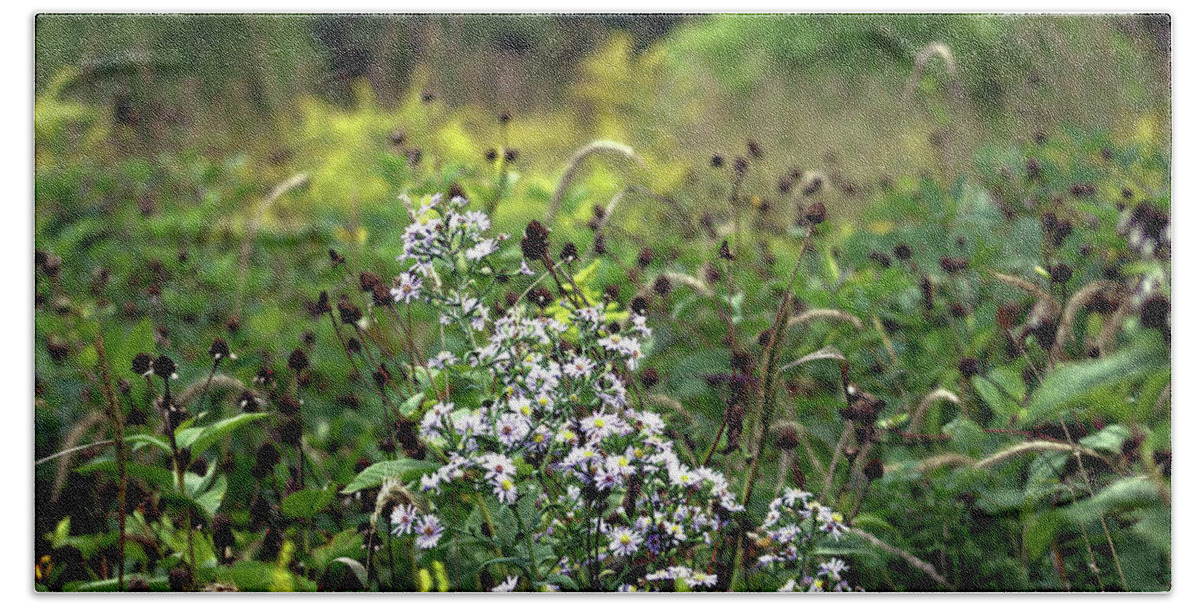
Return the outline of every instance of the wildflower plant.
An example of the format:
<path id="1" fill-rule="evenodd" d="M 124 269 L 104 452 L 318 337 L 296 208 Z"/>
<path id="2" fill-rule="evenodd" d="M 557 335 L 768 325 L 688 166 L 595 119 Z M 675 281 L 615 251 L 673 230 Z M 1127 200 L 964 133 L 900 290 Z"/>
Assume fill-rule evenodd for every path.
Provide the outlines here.
<path id="1" fill-rule="evenodd" d="M 817 501 L 812 493 L 787 487 L 781 496 L 772 501 L 762 524 L 755 534 L 756 539 L 764 550 L 758 557 L 758 565 L 765 570 L 779 572 L 789 578 L 778 591 L 849 591 L 852 587 L 842 576 L 849 566 L 841 559 L 834 557 L 818 562 L 816 550 L 824 543 L 838 542 L 849 529 L 845 524 L 842 514 Z"/>
<path id="2" fill-rule="evenodd" d="M 495 306 L 497 278 L 505 275 L 499 252 L 508 235 L 488 236 L 489 220 L 484 214 L 466 209 L 466 200 L 435 195 L 419 204 L 408 203 L 413 223 L 405 230 L 400 272 L 391 291 L 396 303 L 431 305 L 440 321 L 443 350 L 412 370 L 428 384 L 404 414 L 419 422 L 419 436 L 440 466 L 422 475 L 416 485 L 428 499 L 428 512 L 421 513 L 411 504 L 401 504 L 391 514 L 393 535 L 414 538 L 417 552 L 438 554 L 447 551 L 447 537 L 490 548 L 497 557 L 484 564 L 506 578 L 495 590 L 542 589 L 636 590 L 714 587 L 717 547 L 734 514 L 743 511 L 722 472 L 687 464 L 677 453 L 661 416 L 645 407 L 629 379 L 654 337 L 643 315 L 618 310 L 612 303 L 591 303 L 545 254 L 546 232 L 533 223 L 522 240 L 524 256 L 547 270 L 527 287 L 525 299 L 507 306 Z M 552 274 L 561 296 L 551 302 L 530 296 Z"/>

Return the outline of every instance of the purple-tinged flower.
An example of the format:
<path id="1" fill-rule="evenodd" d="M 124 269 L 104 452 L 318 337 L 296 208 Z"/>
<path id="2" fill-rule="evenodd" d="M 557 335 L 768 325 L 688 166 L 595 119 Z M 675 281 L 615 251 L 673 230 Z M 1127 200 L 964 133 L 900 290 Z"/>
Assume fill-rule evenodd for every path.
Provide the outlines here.
<path id="1" fill-rule="evenodd" d="M 418 535 L 416 543 L 419 548 L 426 549 L 430 549 L 436 547 L 441 536 L 445 529 L 441 524 L 439 519 L 434 515 L 430 514 L 424 516 L 420 524 L 416 526 L 415 531 Z"/>

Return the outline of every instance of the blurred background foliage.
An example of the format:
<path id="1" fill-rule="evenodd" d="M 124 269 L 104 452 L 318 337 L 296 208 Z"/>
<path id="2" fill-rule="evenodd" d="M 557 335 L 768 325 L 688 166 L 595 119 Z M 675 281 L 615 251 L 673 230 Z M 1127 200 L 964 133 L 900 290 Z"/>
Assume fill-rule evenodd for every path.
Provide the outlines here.
<path id="1" fill-rule="evenodd" d="M 312 173 L 313 186 L 298 204 L 311 209 L 389 202 L 392 194 L 376 169 L 379 156 L 417 148 L 427 160 L 450 171 L 487 172 L 484 150 L 501 145 L 519 150 L 518 168 L 553 178 L 574 149 L 597 138 L 630 144 L 647 162 L 648 176 L 659 193 L 697 186 L 688 169 L 717 151 L 739 149 L 749 137 L 771 152 L 767 164 L 833 172 L 862 190 L 903 172 L 954 175 L 971 167 L 971 152 L 987 141 L 1011 142 L 1064 124 L 1170 146 L 1169 19 L 1151 16 L 849 15 L 411 16 L 257 15 L 93 16 L 43 15 L 37 20 L 36 74 L 39 169 L 99 158 L 154 157 L 172 151 L 197 151 L 213 159 L 244 155 L 245 169 L 267 184 L 299 171 Z M 831 204 L 834 215 L 852 215 L 860 205 L 848 196 Z M 505 130 L 494 119 L 503 110 L 514 116 Z M 393 132 L 406 138 L 400 147 L 390 143 Z"/>

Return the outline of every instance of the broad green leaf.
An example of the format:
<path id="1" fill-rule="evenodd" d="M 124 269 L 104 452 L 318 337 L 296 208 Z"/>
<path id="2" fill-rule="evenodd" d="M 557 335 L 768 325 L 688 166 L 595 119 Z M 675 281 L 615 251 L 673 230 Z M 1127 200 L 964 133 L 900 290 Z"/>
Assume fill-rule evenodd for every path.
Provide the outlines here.
<path id="1" fill-rule="evenodd" d="M 266 413 L 244 413 L 218 422 L 212 425 L 204 427 L 195 427 L 178 432 L 176 436 L 178 447 L 190 447 L 193 458 L 198 456 L 218 441 L 251 422 L 265 418 L 270 415 Z"/>
<path id="2" fill-rule="evenodd" d="M 1140 379 L 1170 363 L 1161 340 L 1154 336 L 1143 334 L 1142 339 L 1106 358 L 1082 362 L 1066 363 L 1057 367 L 1034 392 L 1030 401 L 1025 425 L 1029 427 L 1048 420 L 1056 420 L 1058 415 L 1070 407 L 1085 401 L 1091 394 L 1113 389 L 1121 383 Z"/>
<path id="3" fill-rule="evenodd" d="M 1130 431 L 1123 425 L 1115 424 L 1107 426 L 1102 430 L 1084 437 L 1079 440 L 1079 444 L 1088 448 L 1099 451 L 1104 451 L 1116 454 L 1121 452 L 1121 449 L 1125 441 L 1131 437 Z"/>
<path id="4" fill-rule="evenodd" d="M 1079 501 L 1064 511 L 1064 515 L 1077 523 L 1086 523 L 1098 520 L 1102 516 L 1120 510 L 1142 508 L 1162 504 L 1154 483 L 1145 476 L 1122 478 L 1098 492 L 1095 497 Z"/>
<path id="5" fill-rule="evenodd" d="M 328 489 L 306 489 L 297 491 L 285 497 L 281 504 L 281 510 L 285 515 L 301 519 L 306 519 L 310 518 L 326 506 L 332 500 L 334 492 L 332 486 Z"/>
<path id="6" fill-rule="evenodd" d="M 157 467 L 129 461 L 126 465 L 127 475 L 145 480 L 162 489 L 171 489 L 175 487 L 174 475 L 171 471 Z M 112 456 L 103 456 L 77 468 L 76 472 L 83 474 L 95 472 L 104 472 L 116 475 L 118 469 L 117 464 Z"/>
<path id="7" fill-rule="evenodd" d="M 379 486 L 384 478 L 397 478 L 405 482 L 417 479 L 423 475 L 437 470 L 439 466 L 434 463 L 409 459 L 399 459 L 397 460 L 380 462 L 372 465 L 358 474 L 353 481 L 342 490 L 342 494 L 351 494 L 360 490 Z"/>

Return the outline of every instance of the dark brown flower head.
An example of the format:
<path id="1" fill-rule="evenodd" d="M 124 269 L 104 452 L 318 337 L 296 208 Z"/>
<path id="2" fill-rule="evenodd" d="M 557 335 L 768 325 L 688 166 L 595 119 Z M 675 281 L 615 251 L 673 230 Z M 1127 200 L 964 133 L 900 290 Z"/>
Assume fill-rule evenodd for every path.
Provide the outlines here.
<path id="1" fill-rule="evenodd" d="M 175 567 L 170 570 L 168 574 L 168 582 L 170 590 L 174 592 L 190 591 L 194 590 L 194 580 L 191 571 L 184 567 Z"/>
<path id="2" fill-rule="evenodd" d="M 382 389 L 391 381 L 391 374 L 387 368 L 382 364 L 373 372 L 372 376 L 376 386 Z"/>
<path id="3" fill-rule="evenodd" d="M 255 464 L 252 470 L 252 475 L 258 479 L 262 479 L 269 475 L 276 465 L 280 460 L 280 455 L 277 449 L 273 443 L 264 443 L 257 451 L 255 457 Z"/>
<path id="4" fill-rule="evenodd" d="M 498 153 L 495 148 L 491 148 L 486 150 L 484 155 L 485 159 L 489 162 L 494 162 L 498 157 Z"/>
<path id="5" fill-rule="evenodd" d="M 338 266 L 344 264 L 346 261 L 344 257 L 338 252 L 334 249 L 330 248 L 328 252 L 331 261 L 334 266 Z"/>
<path id="6" fill-rule="evenodd" d="M 161 355 L 153 362 L 154 373 L 159 376 L 165 379 L 169 379 L 178 370 L 173 360 L 169 357 L 165 355 Z"/>
<path id="7" fill-rule="evenodd" d="M 659 275 L 654 282 L 652 288 L 655 293 L 662 297 L 667 297 L 673 289 L 673 286 L 670 280 L 664 275 Z"/>
<path id="8" fill-rule="evenodd" d="M 736 177 L 743 177 L 749 172 L 749 161 L 744 157 L 738 156 L 733 160 L 732 167 Z"/>
<path id="9" fill-rule="evenodd" d="M 1085 198 L 1093 196 L 1097 190 L 1094 184 L 1076 183 L 1071 186 L 1070 189 L 1071 195 L 1077 198 Z"/>
<path id="10" fill-rule="evenodd" d="M 884 473 L 884 469 L 882 461 L 877 458 L 871 460 L 864 466 L 863 473 L 868 480 L 873 481 L 881 478 Z"/>
<path id="11" fill-rule="evenodd" d="M 996 321 L 999 326 L 1006 330 L 1010 330 L 1017 326 L 1020 321 L 1021 307 L 1017 302 L 1009 301 L 998 306 L 996 313 Z"/>
<path id="12" fill-rule="evenodd" d="M 356 354 L 362 351 L 362 347 L 361 343 L 356 337 L 350 337 L 347 341 L 346 347 L 348 352 L 352 354 Z"/>
<path id="13" fill-rule="evenodd" d="M 405 143 L 406 139 L 406 133 L 402 130 L 393 130 L 390 135 L 390 140 L 393 146 L 401 146 Z"/>
<path id="14" fill-rule="evenodd" d="M 536 220 L 532 220 L 527 226 L 521 239 L 520 244 L 523 256 L 528 259 L 536 261 L 541 261 L 547 252 L 549 247 L 548 238 L 548 231 L 545 226 Z"/>
<path id="15" fill-rule="evenodd" d="M 877 250 L 872 250 L 868 256 L 873 261 L 884 268 L 889 268 L 892 262 L 891 258 L 887 255 Z"/>
<path id="16" fill-rule="evenodd" d="M 824 222 L 826 218 L 826 208 L 823 202 L 817 201 L 808 206 L 805 212 L 805 218 L 809 224 L 814 225 L 814 226 Z"/>
<path id="17" fill-rule="evenodd" d="M 237 402 L 241 410 L 248 413 L 251 413 L 259 411 L 261 403 L 253 393 L 249 391 L 243 391 L 239 397 Z"/>
<path id="18" fill-rule="evenodd" d="M 801 192 L 806 196 L 810 196 L 817 193 L 822 189 L 824 182 L 821 177 L 815 177 L 808 182 L 807 183 Z"/>
<path id="19" fill-rule="evenodd" d="M 906 244 L 902 243 L 895 246 L 893 253 L 896 258 L 905 261 L 911 259 L 912 253 L 911 247 Z"/>
<path id="20" fill-rule="evenodd" d="M 777 431 L 775 441 L 776 448 L 786 451 L 794 450 L 799 444 L 799 430 L 795 424 L 785 423 Z"/>
<path id="21" fill-rule="evenodd" d="M 510 163 L 514 162 L 518 159 L 519 155 L 519 151 L 515 149 L 506 148 L 504 152 L 504 158 L 505 162 Z"/>
<path id="22" fill-rule="evenodd" d="M 941 258 L 940 263 L 944 271 L 950 274 L 954 274 L 963 271 L 968 267 L 968 263 L 966 259 L 962 257 L 947 257 L 945 256 Z"/>
<path id="23" fill-rule="evenodd" d="M 763 154 L 761 147 L 757 141 L 753 140 L 749 140 L 747 143 L 747 152 L 751 159 L 758 159 L 762 158 Z"/>
<path id="24" fill-rule="evenodd" d="M 1163 330 L 1168 328 L 1170 320 L 1170 300 L 1165 296 L 1161 294 L 1155 294 L 1144 301 L 1139 312 L 1140 322 L 1144 327 Z"/>
<path id="25" fill-rule="evenodd" d="M 648 247 L 643 247 L 638 254 L 636 262 L 640 267 L 644 268 L 651 264 L 655 257 L 654 251 Z"/>
<path id="26" fill-rule="evenodd" d="M 730 260 L 730 261 L 734 259 L 733 255 L 731 251 L 727 240 L 722 242 L 722 243 L 719 249 L 718 254 L 721 259 Z"/>
<path id="27" fill-rule="evenodd" d="M 302 350 L 298 348 L 292 351 L 288 359 L 288 367 L 292 370 L 297 373 L 301 372 L 308 368 L 309 364 L 309 360 L 307 354 Z"/>
<path id="28" fill-rule="evenodd" d="M 259 369 L 253 379 L 253 383 L 257 385 L 267 385 L 273 383 L 274 379 L 274 371 L 268 365 Z"/>
<path id="29" fill-rule="evenodd" d="M 605 286 L 603 292 L 603 297 L 605 301 L 612 302 L 618 301 L 620 294 L 620 289 L 619 285 L 610 283 Z"/>
<path id="30" fill-rule="evenodd" d="M 465 188 L 458 182 L 454 182 L 448 187 L 447 194 L 451 199 L 458 198 L 468 199 Z"/>
<path id="31" fill-rule="evenodd" d="M 973 357 L 966 357 L 959 360 L 958 369 L 964 378 L 969 379 L 979 373 L 979 363 L 977 358 Z"/>
<path id="32" fill-rule="evenodd" d="M 342 294 L 339 299 L 338 305 L 338 309 L 341 320 L 345 324 L 356 324 L 362 317 L 362 313 L 360 308 L 356 305 L 352 303 L 346 294 Z"/>
<path id="33" fill-rule="evenodd" d="M 239 331 L 241 326 L 241 321 L 239 316 L 235 315 L 229 318 L 226 322 L 225 325 L 227 329 L 230 333 L 235 333 Z"/>
<path id="34" fill-rule="evenodd" d="M 660 380 L 660 375 L 657 369 L 653 367 L 647 367 L 640 373 L 640 379 L 643 386 L 648 389 L 654 387 Z"/>
<path id="35" fill-rule="evenodd" d="M 276 395 L 274 397 L 278 411 L 285 416 L 293 416 L 300 412 L 301 402 L 292 395 L 284 393 Z"/>
<path id="36" fill-rule="evenodd" d="M 648 314 L 648 303 L 645 297 L 639 295 L 634 297 L 630 304 L 630 310 L 636 314 L 643 315 Z"/>
<path id="37" fill-rule="evenodd" d="M 963 304 L 959 302 L 952 302 L 949 307 L 949 312 L 952 317 L 957 318 L 965 318 L 969 313 L 968 308 Z"/>
<path id="38" fill-rule="evenodd" d="M 573 242 L 567 241 L 560 252 L 560 259 L 565 262 L 570 263 L 578 259 L 578 251 L 576 246 Z"/>
<path id="39" fill-rule="evenodd" d="M 225 358 L 229 358 L 231 354 L 229 347 L 225 339 L 218 337 L 213 342 L 209 350 L 210 356 L 215 360 L 219 360 Z"/>
<path id="40" fill-rule="evenodd" d="M 1052 283 L 1060 284 L 1064 284 L 1070 281 L 1073 275 L 1073 269 L 1067 264 L 1063 263 L 1059 263 L 1052 266 L 1049 270 L 1050 278 Z"/>
<path id="41" fill-rule="evenodd" d="M 529 291 L 527 298 L 529 302 L 540 308 L 544 308 L 553 302 L 553 294 L 546 288 L 542 286 L 539 286 Z"/>
<path id="42" fill-rule="evenodd" d="M 290 418 L 279 428 L 280 438 L 285 444 L 293 446 L 299 446 L 301 442 L 303 430 L 300 421 L 295 418 Z"/>
<path id="43" fill-rule="evenodd" d="M 376 285 L 382 284 L 382 279 L 374 273 L 368 271 L 360 273 L 359 277 L 360 285 L 360 289 L 364 292 L 371 292 Z"/>
<path id="44" fill-rule="evenodd" d="M 725 160 L 723 156 L 719 154 L 715 154 L 711 157 L 710 164 L 714 168 L 720 168 L 724 166 Z"/>
<path id="45" fill-rule="evenodd" d="M 139 353 L 132 358 L 131 371 L 136 374 L 145 376 L 153 372 L 153 360 L 152 356 L 146 353 Z"/>

